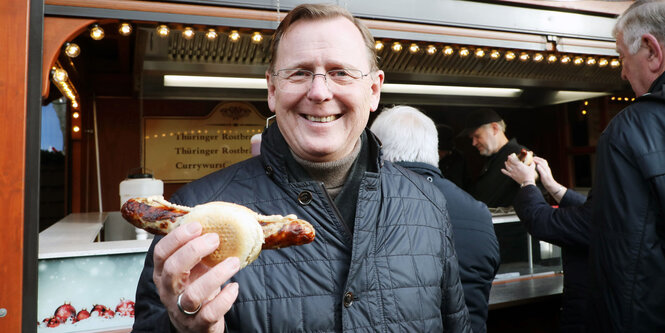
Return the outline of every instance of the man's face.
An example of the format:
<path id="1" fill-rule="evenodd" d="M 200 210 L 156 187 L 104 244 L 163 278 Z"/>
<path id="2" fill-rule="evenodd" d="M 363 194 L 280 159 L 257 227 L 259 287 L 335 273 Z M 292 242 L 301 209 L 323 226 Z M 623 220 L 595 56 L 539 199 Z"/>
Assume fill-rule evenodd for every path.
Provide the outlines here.
<path id="1" fill-rule="evenodd" d="M 644 45 L 640 46 L 638 52 L 634 54 L 630 54 L 628 47 L 624 42 L 622 33 L 617 33 L 616 48 L 622 62 L 622 68 L 621 75 L 622 79 L 629 81 L 636 96 L 640 96 L 648 92 L 649 89 L 653 80 L 651 73 L 650 73 L 646 64 L 649 54 L 649 50 Z"/>
<path id="2" fill-rule="evenodd" d="M 498 149 L 498 143 L 496 137 L 495 137 L 493 128 L 491 124 L 487 124 L 482 126 L 481 126 L 474 131 L 468 134 L 472 141 L 472 145 L 479 151 L 480 155 L 485 156 L 489 156 L 495 153 Z"/>
<path id="3" fill-rule="evenodd" d="M 316 162 L 336 161 L 347 156 L 352 150 L 368 121 L 369 113 L 377 109 L 384 75 L 381 70 L 361 78 L 346 86 L 339 86 L 319 75 L 309 84 L 299 91 L 283 91 L 277 84 L 278 78 L 267 72 L 268 86 L 268 101 L 271 111 L 275 112 L 279 127 L 285 139 L 295 154 L 304 159 Z M 275 71 L 286 69 L 299 69 L 308 70 L 316 74 L 322 74 L 335 69 L 356 69 L 365 74 L 370 72 L 370 65 L 365 44 L 359 30 L 346 18 L 339 17 L 325 20 L 304 20 L 294 23 L 286 32 L 280 41 L 274 66 Z"/>

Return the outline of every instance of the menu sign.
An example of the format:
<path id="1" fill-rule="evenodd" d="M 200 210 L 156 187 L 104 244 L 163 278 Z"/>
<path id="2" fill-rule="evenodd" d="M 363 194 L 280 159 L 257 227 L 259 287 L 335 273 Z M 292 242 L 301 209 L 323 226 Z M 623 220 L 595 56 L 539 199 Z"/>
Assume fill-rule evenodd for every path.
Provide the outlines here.
<path id="1" fill-rule="evenodd" d="M 264 129 L 266 120 L 253 105 L 243 102 L 228 102 L 217 105 L 208 116 L 200 117 L 146 117 L 144 123 L 145 128 L 144 145 L 144 164 L 146 168 L 152 170 L 154 177 L 167 182 L 186 182 L 197 179 L 210 173 L 251 157 L 251 137 Z"/>

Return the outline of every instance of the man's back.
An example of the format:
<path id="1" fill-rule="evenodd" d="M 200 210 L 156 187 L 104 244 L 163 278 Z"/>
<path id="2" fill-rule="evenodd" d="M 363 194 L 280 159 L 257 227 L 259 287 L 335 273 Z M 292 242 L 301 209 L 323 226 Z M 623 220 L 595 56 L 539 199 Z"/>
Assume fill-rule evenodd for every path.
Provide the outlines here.
<path id="1" fill-rule="evenodd" d="M 475 333 L 485 332 L 488 312 L 488 300 L 492 282 L 498 270 L 500 262 L 499 245 L 493 227 L 491 215 L 486 206 L 448 180 L 442 177 L 438 169 L 426 163 L 412 162 L 398 162 L 395 163 L 421 175 L 434 184 L 445 196 L 453 232 L 455 247 L 460 267 L 460 277 L 464 290 L 466 304 L 468 309 L 472 328 Z"/>

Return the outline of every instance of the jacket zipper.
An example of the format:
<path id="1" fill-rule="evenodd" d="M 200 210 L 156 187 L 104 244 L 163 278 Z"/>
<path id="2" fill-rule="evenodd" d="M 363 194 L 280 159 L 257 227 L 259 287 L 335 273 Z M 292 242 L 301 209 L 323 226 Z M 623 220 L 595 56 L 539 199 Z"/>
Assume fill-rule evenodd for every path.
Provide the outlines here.
<path id="1" fill-rule="evenodd" d="M 347 237 L 347 239 L 352 245 L 353 235 L 347 223 L 340 217 L 342 216 L 330 195 L 325 188 L 324 183 L 320 181 L 319 185 L 321 189 L 325 195 L 328 200 L 329 203 L 335 213 L 337 220 L 341 222 L 339 223 L 342 225 Z"/>

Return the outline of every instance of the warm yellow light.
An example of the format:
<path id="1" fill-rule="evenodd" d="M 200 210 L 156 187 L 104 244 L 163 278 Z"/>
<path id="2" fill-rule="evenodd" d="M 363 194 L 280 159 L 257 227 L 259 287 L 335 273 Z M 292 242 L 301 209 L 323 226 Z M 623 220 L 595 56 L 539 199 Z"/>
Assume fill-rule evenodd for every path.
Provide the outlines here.
<path id="1" fill-rule="evenodd" d="M 65 54 L 70 57 L 73 58 L 74 58 L 81 54 L 80 53 L 81 49 L 80 48 L 77 44 L 73 43 L 66 43 L 65 46 Z"/>
<path id="2" fill-rule="evenodd" d="M 157 33 L 160 37 L 165 38 L 169 35 L 170 31 L 169 27 L 166 25 L 162 24 L 157 27 L 156 30 Z"/>
<path id="3" fill-rule="evenodd" d="M 522 52 L 519 57 L 519 58 L 521 61 L 525 61 L 529 60 L 530 56 L 527 52 Z"/>
<path id="4" fill-rule="evenodd" d="M 218 34 L 215 29 L 211 28 L 206 32 L 206 38 L 210 40 L 213 40 L 217 38 Z M 237 41 L 238 37 L 239 39 L 239 34 L 238 36 L 235 40 L 234 38 L 230 36 L 230 39 L 233 41 Z M 237 35 L 237 32 L 236 33 Z"/>
<path id="5" fill-rule="evenodd" d="M 232 30 L 229 35 L 229 39 L 234 42 L 238 41 L 240 38 L 241 37 L 238 31 L 236 30 Z"/>
<path id="6" fill-rule="evenodd" d="M 80 132 L 80 127 L 78 126 L 73 126 L 72 130 L 74 130 L 72 131 L 76 133 Z"/>
<path id="7" fill-rule="evenodd" d="M 589 105 L 589 102 L 588 101 L 584 101 L 584 105 L 587 106 Z"/>
<path id="8" fill-rule="evenodd" d="M 634 96 L 632 99 L 631 97 L 631 101 L 635 101 L 635 100 Z"/>
<path id="9" fill-rule="evenodd" d="M 515 53 L 511 51 L 508 51 L 507 53 L 506 51 L 505 58 L 507 61 L 511 61 L 515 59 L 516 57 Z"/>
<path id="10" fill-rule="evenodd" d="M 621 64 L 620 60 L 616 59 L 612 59 L 610 62 L 610 66 L 613 68 L 616 68 L 620 66 Z"/>
<path id="11" fill-rule="evenodd" d="M 74 99 L 72 102 L 72 107 L 74 108 L 78 108 L 79 106 L 79 105 Z"/>
<path id="12" fill-rule="evenodd" d="M 251 38 L 253 43 L 258 44 L 262 42 L 263 41 L 263 37 L 261 33 L 257 31 L 253 33 Z"/>
<path id="13" fill-rule="evenodd" d="M 629 101 L 629 99 L 630 98 L 626 97 L 625 96 L 624 101 Z"/>
<path id="14" fill-rule="evenodd" d="M 195 32 L 193 28 L 189 27 L 185 27 L 182 33 L 182 37 L 187 40 L 191 40 L 195 35 Z"/>
<path id="15" fill-rule="evenodd" d="M 590 66 L 595 65 L 597 61 L 594 57 L 588 57 L 586 61 L 586 64 Z"/>
<path id="16" fill-rule="evenodd" d="M 427 53 L 431 55 L 436 54 L 437 50 L 437 48 L 433 45 L 428 45 L 427 49 Z"/>
<path id="17" fill-rule="evenodd" d="M 91 27 L 90 31 L 90 35 L 92 39 L 96 40 L 100 40 L 104 38 L 104 31 L 99 25 L 95 24 Z"/>
<path id="18" fill-rule="evenodd" d="M 566 64 L 570 63 L 572 59 L 571 58 L 571 57 L 567 55 L 563 55 L 565 56 L 562 56 L 561 61 L 562 64 Z"/>
<path id="19" fill-rule="evenodd" d="M 557 57 L 557 56 L 553 54 L 549 54 L 551 55 L 548 55 L 547 59 L 548 63 L 552 63 L 556 62 L 558 58 Z"/>
<path id="20" fill-rule="evenodd" d="M 501 54 L 498 50 L 492 50 L 490 54 L 490 58 L 493 59 L 497 60 L 496 59 L 500 58 Z"/>
<path id="21" fill-rule="evenodd" d="M 401 43 L 397 42 L 394 42 L 392 45 L 391 49 L 395 52 L 399 52 L 401 51 L 403 47 L 402 47 Z"/>
<path id="22" fill-rule="evenodd" d="M 535 62 L 542 62 L 540 61 L 544 60 L 544 55 L 540 53 L 536 53 L 535 55 L 534 53 L 533 60 Z"/>
<path id="23" fill-rule="evenodd" d="M 617 98 L 614 96 L 612 96 L 611 99 L 613 101 Z"/>
<path id="24" fill-rule="evenodd" d="M 475 56 L 478 58 L 483 58 L 485 55 L 485 51 L 481 48 L 477 48 L 475 51 Z"/>
<path id="25" fill-rule="evenodd" d="M 587 111 L 586 110 L 582 110 L 581 114 L 582 112 L 582 115 L 586 115 L 587 113 Z"/>
<path id="26" fill-rule="evenodd" d="M 52 70 L 52 77 L 55 82 L 60 83 L 66 82 L 68 78 L 68 74 L 64 69 L 60 68 L 56 68 L 58 69 Z"/>
<path id="27" fill-rule="evenodd" d="M 74 112 L 73 111 L 72 116 L 74 119 L 78 119 L 80 116 L 81 115 L 77 112 Z"/>
<path id="28" fill-rule="evenodd" d="M 600 67 L 604 67 L 608 65 L 609 63 L 609 61 L 605 58 L 600 58 L 598 62 L 598 66 Z"/>
<path id="29" fill-rule="evenodd" d="M 447 56 L 449 56 L 453 54 L 454 53 L 454 49 L 450 46 L 445 46 L 443 49 L 443 54 Z"/>
<path id="30" fill-rule="evenodd" d="M 410 53 L 414 54 L 415 53 L 419 52 L 420 51 L 420 47 L 415 43 L 412 43 L 409 48 Z"/>
<path id="31" fill-rule="evenodd" d="M 119 33 L 124 36 L 129 36 L 133 30 L 131 24 L 126 22 L 123 22 L 119 27 Z"/>
<path id="32" fill-rule="evenodd" d="M 584 59 L 581 57 L 578 56 L 573 59 L 573 63 L 576 65 L 582 65 L 584 63 Z"/>
<path id="33" fill-rule="evenodd" d="M 461 49 L 460 47 L 459 53 L 460 57 L 465 57 L 469 55 L 470 53 L 470 52 L 466 47 L 462 47 Z"/>
<path id="34" fill-rule="evenodd" d="M 381 51 L 384 47 L 385 46 L 383 42 L 379 40 L 375 41 L 375 46 L 374 46 L 376 51 Z"/>

